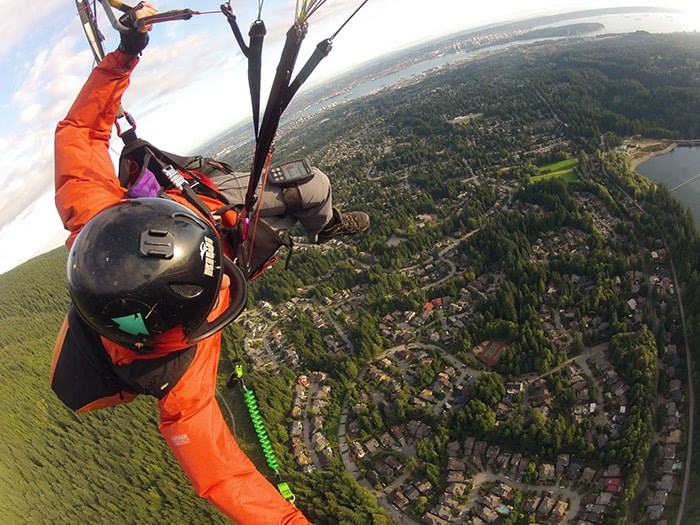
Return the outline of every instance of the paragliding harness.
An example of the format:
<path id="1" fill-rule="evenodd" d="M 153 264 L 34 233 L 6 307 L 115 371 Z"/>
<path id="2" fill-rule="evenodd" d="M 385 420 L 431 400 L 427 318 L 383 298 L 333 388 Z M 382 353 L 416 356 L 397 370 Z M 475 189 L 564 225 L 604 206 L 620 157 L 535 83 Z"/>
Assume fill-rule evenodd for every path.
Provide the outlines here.
<path id="1" fill-rule="evenodd" d="M 75 307 L 71 305 L 68 312 L 54 350 L 54 359 L 50 376 L 51 388 L 66 406 L 77 412 L 87 412 L 103 407 L 130 401 L 124 394 L 145 394 L 161 399 L 168 394 L 181 378 L 194 358 L 196 347 L 192 346 L 166 355 L 157 359 L 135 360 L 129 364 L 119 365 L 112 362 L 105 350 L 100 336 L 85 323 L 78 314 Z"/>
<path id="2" fill-rule="evenodd" d="M 206 176 L 215 173 L 231 173 L 233 169 L 217 160 L 199 157 L 183 157 L 160 150 L 151 144 L 137 139 L 135 120 L 119 105 L 115 124 L 119 135 L 126 145 L 120 157 L 120 181 L 132 197 L 149 196 L 173 189 L 180 190 L 188 202 L 212 222 L 227 241 L 234 257 L 247 279 L 255 278 L 277 261 L 275 253 L 280 246 L 289 248 L 288 264 L 293 248 L 290 236 L 275 231 L 257 216 L 250 233 L 250 215 L 258 199 L 256 191 L 261 180 L 264 191 L 271 160 L 275 136 L 283 113 L 301 86 L 320 63 L 330 52 L 334 38 L 369 0 L 364 0 L 336 31 L 332 36 L 319 42 L 313 54 L 293 80 L 291 76 L 303 41 L 308 29 L 308 20 L 327 0 L 307 0 L 298 3 L 294 24 L 289 27 L 261 124 L 259 120 L 262 50 L 266 29 L 261 17 L 263 0 L 259 0 L 258 15 L 249 32 L 250 44 L 246 45 L 229 1 L 221 5 L 220 10 L 226 17 L 241 51 L 248 60 L 248 77 L 256 142 L 248 186 L 243 205 L 238 206 L 228 202 Z M 118 0 L 100 0 L 112 26 L 120 32 L 130 31 L 144 25 L 175 20 L 188 20 L 195 15 L 210 14 L 215 11 L 202 12 L 186 9 L 172 10 L 137 19 L 134 13 L 142 4 L 131 7 Z M 105 55 L 102 45 L 104 38 L 98 30 L 95 8 L 90 6 L 90 0 L 76 0 L 81 21 L 96 62 L 100 62 Z M 208 196 L 225 204 L 222 208 L 211 210 L 202 201 L 201 196 Z M 300 197 L 297 191 L 284 189 L 283 196 L 290 204 Z M 124 14 L 119 19 L 113 14 L 112 6 Z M 277 173 L 283 178 L 290 175 L 281 168 Z M 307 164 L 302 164 L 310 176 Z"/>
<path id="3" fill-rule="evenodd" d="M 280 247 L 286 247 L 288 251 L 286 262 L 287 266 L 293 251 L 293 241 L 287 233 L 274 230 L 263 219 L 257 219 L 255 236 L 245 236 L 239 218 L 243 206 L 230 203 L 211 181 L 210 177 L 218 174 L 227 175 L 234 171 L 230 166 L 215 159 L 199 156 L 184 157 L 161 150 L 144 140 L 138 139 L 125 145 L 120 155 L 119 168 L 120 184 L 128 190 L 127 195 L 132 198 L 163 196 L 170 197 L 169 192 L 175 190 L 193 207 L 216 227 L 231 257 L 242 271 L 247 280 L 254 280 L 278 260 L 276 253 Z M 213 210 L 204 200 L 212 204 L 221 204 Z"/>

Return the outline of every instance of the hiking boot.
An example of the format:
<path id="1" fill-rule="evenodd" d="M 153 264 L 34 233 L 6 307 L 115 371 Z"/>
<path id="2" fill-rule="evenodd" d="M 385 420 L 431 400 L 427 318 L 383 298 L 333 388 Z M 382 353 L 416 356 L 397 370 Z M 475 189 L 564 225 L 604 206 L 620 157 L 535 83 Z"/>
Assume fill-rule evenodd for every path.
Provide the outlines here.
<path id="1" fill-rule="evenodd" d="M 317 244 L 322 244 L 337 236 L 352 235 L 363 232 L 368 230 L 370 223 L 370 218 L 365 212 L 349 212 L 342 215 L 339 210 L 333 208 L 333 217 L 329 223 L 319 233 L 317 237 Z"/>

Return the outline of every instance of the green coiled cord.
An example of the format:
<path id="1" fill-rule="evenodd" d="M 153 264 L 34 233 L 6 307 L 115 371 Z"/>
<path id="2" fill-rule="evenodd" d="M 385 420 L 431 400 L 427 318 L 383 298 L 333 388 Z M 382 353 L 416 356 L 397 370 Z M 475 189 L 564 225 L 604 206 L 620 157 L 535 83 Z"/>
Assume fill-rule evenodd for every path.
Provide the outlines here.
<path id="1" fill-rule="evenodd" d="M 248 388 L 243 381 L 243 366 L 239 363 L 234 364 L 234 371 L 227 385 L 231 390 L 240 383 L 243 390 L 244 401 L 249 413 L 255 431 L 267 463 L 278 477 L 279 481 L 277 487 L 283 497 L 293 504 L 295 500 L 295 496 L 287 482 L 281 481 L 281 477 L 279 469 L 279 463 L 268 434 L 253 390 Z"/>
<path id="2" fill-rule="evenodd" d="M 258 406 L 257 400 L 253 391 L 244 385 L 243 388 L 244 401 L 247 407 L 257 436 L 264 454 L 267 463 L 272 470 L 279 476 L 279 463 L 268 434 L 266 430 L 265 425 Z"/>

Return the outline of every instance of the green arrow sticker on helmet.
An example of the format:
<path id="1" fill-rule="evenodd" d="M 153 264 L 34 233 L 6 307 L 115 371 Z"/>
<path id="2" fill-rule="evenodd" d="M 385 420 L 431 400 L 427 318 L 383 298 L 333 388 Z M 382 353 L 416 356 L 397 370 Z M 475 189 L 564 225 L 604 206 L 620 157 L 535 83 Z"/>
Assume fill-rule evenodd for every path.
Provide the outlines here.
<path id="1" fill-rule="evenodd" d="M 120 330 L 131 335 L 137 336 L 140 335 L 150 335 L 144 321 L 141 313 L 134 314 L 112 319 L 118 326 Z"/>

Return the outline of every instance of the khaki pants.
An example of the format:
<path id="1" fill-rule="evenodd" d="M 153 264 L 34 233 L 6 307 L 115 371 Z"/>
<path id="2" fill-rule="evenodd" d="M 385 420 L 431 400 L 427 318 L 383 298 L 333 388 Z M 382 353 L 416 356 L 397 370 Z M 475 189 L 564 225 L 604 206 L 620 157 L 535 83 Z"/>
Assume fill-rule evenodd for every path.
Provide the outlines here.
<path id="1" fill-rule="evenodd" d="M 260 214 L 271 227 L 280 230 L 287 230 L 298 221 L 306 232 L 310 242 L 316 242 L 318 233 L 329 223 L 333 215 L 332 208 L 332 190 L 330 182 L 326 174 L 314 167 L 312 170 L 315 176 L 310 180 L 297 186 L 301 197 L 301 209 L 291 214 L 286 213 L 286 207 L 282 193 L 282 188 L 268 183 L 261 195 L 261 183 L 258 187 L 258 201 L 256 207 L 260 209 Z M 244 204 L 249 178 L 249 173 L 234 172 L 226 175 L 215 175 L 210 178 L 232 204 Z"/>

